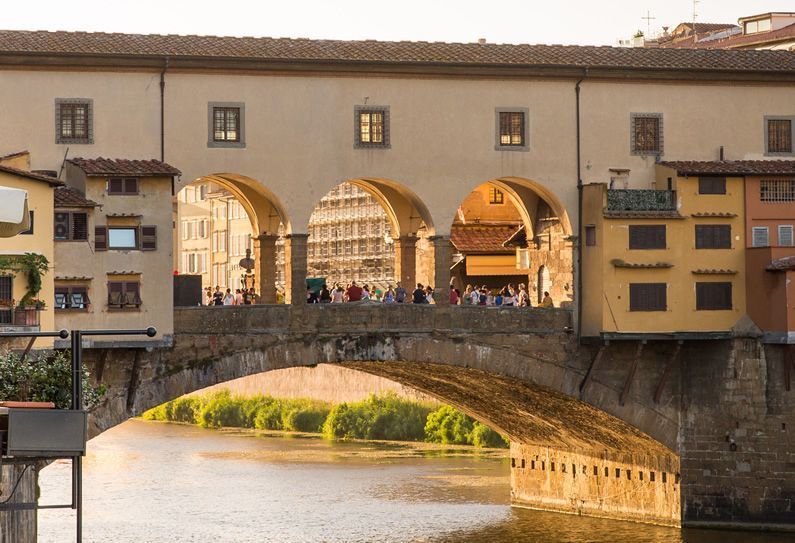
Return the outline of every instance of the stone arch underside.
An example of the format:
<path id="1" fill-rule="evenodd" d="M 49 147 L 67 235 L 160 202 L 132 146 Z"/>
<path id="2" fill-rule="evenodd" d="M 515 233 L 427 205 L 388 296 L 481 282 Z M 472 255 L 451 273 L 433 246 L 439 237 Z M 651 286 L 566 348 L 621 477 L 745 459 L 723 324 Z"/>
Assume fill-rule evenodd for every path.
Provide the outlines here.
<path id="1" fill-rule="evenodd" d="M 615 388 L 592 381 L 589 401 L 581 401 L 572 393 L 582 376 L 580 372 L 573 375 L 560 363 L 539 352 L 535 358 L 514 348 L 471 344 L 452 338 L 427 338 L 409 334 L 335 335 L 324 336 L 263 334 L 253 341 L 251 336 L 236 336 L 234 346 L 205 337 L 177 338 L 176 349 L 137 353 L 105 365 L 107 370 L 95 372 L 109 386 L 107 401 L 92 414 L 90 430 L 93 435 L 159 404 L 205 387 L 249 375 L 283 368 L 330 363 L 385 377 L 433 396 L 460 409 L 517 441 L 594 453 L 615 452 L 674 457 L 676 448 L 676 421 L 631 399 L 622 408 L 617 406 Z M 94 362 L 100 364 L 102 354 L 95 351 Z"/>
<path id="2" fill-rule="evenodd" d="M 285 235 L 291 233 L 291 224 L 284 207 L 276 195 L 259 182 L 244 175 L 233 173 L 215 173 L 198 179 L 211 181 L 220 185 L 230 191 L 241 204 L 250 218 L 255 235 L 268 234 L 276 235 L 282 223 Z"/>
<path id="3" fill-rule="evenodd" d="M 435 232 L 433 220 L 430 213 L 425 205 L 414 192 L 403 185 L 391 180 L 368 177 L 362 177 L 348 180 L 348 182 L 355 185 L 364 190 L 374 197 L 385 210 L 392 226 L 392 234 L 395 238 L 408 235 L 415 235 L 423 224 L 426 229 L 426 234 L 431 235 Z"/>

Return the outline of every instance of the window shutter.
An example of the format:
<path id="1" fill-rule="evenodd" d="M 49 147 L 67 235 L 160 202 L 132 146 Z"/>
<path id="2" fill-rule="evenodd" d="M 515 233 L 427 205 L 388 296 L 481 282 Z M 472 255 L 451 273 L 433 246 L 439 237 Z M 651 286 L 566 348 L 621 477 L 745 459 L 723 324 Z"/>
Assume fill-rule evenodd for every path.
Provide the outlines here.
<path id="1" fill-rule="evenodd" d="M 108 194 L 122 194 L 124 190 L 124 186 L 123 179 L 119 178 L 109 178 L 108 183 Z"/>
<path id="2" fill-rule="evenodd" d="M 732 283 L 728 282 L 698 282 L 696 285 L 696 310 L 728 310 L 732 309 Z"/>
<path id="3" fill-rule="evenodd" d="M 125 300 L 125 305 L 129 305 L 140 306 L 141 302 L 138 282 L 124 282 Z"/>
<path id="4" fill-rule="evenodd" d="M 629 225 L 629 249 L 666 249 L 666 225 Z"/>
<path id="5" fill-rule="evenodd" d="M 124 284 L 121 282 L 108 282 L 108 304 L 115 306 L 122 306 L 124 302 L 123 299 Z"/>
<path id="6" fill-rule="evenodd" d="M 87 213 L 71 213 L 71 239 L 76 240 L 88 240 L 88 234 Z"/>
<path id="7" fill-rule="evenodd" d="M 107 250 L 107 226 L 95 226 L 95 243 L 94 245 L 95 251 L 103 251 Z"/>
<path id="8" fill-rule="evenodd" d="M 146 226 L 141 226 L 141 250 L 156 250 L 157 246 L 156 226 L 152 225 L 148 225 Z"/>
<path id="9" fill-rule="evenodd" d="M 778 246 L 793 246 L 795 241 L 793 238 L 793 225 L 778 225 Z"/>
<path id="10" fill-rule="evenodd" d="M 667 308 L 666 291 L 668 286 L 664 283 L 630 283 L 630 311 L 665 311 Z"/>
<path id="11" fill-rule="evenodd" d="M 699 177 L 699 194 L 726 194 L 726 177 Z"/>
<path id="12" fill-rule="evenodd" d="M 764 247 L 769 246 L 769 232 L 767 227 L 752 227 L 752 247 Z"/>
<path id="13" fill-rule="evenodd" d="M 65 240 L 69 239 L 69 212 L 62 212 L 60 213 L 54 213 L 54 239 L 59 240 Z"/>
<path id="14" fill-rule="evenodd" d="M 138 178 L 124 178 L 124 186 L 123 190 L 124 194 L 136 194 L 139 192 L 138 187 Z"/>
<path id="15" fill-rule="evenodd" d="M 731 225 L 696 225 L 695 229 L 696 241 L 696 249 L 727 249 L 731 248 Z"/>

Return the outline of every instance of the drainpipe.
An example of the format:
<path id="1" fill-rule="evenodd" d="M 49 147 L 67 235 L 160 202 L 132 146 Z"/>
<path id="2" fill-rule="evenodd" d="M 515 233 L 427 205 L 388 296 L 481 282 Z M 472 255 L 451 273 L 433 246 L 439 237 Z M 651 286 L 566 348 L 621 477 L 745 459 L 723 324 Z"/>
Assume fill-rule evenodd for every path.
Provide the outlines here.
<path id="1" fill-rule="evenodd" d="M 578 226 L 577 239 L 578 246 L 577 255 L 577 284 L 576 288 L 577 304 L 577 336 L 578 342 L 581 338 L 582 330 L 583 294 L 583 261 L 582 256 L 583 244 L 582 237 L 583 227 L 582 223 L 583 217 L 583 184 L 581 176 L 581 133 L 580 110 L 580 96 L 581 84 L 588 74 L 588 67 L 583 67 L 583 76 L 575 83 L 576 119 L 576 157 L 577 177 L 578 203 L 577 222 Z"/>
<path id="2" fill-rule="evenodd" d="M 165 58 L 164 65 L 160 75 L 160 159 L 163 163 L 165 159 L 165 129 L 164 125 L 165 117 L 164 105 L 166 81 L 165 80 L 165 74 L 168 67 L 168 58 Z"/>

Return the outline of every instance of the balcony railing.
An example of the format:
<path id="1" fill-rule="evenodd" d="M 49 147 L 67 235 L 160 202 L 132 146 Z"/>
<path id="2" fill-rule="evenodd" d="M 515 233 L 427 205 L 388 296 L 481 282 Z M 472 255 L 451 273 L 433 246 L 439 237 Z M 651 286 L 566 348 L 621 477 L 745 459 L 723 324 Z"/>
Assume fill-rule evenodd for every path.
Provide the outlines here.
<path id="1" fill-rule="evenodd" d="M 675 191 L 661 190 L 609 189 L 607 192 L 607 211 L 676 211 L 676 200 Z"/>
<path id="2" fill-rule="evenodd" d="M 0 307 L 0 327 L 36 327 L 40 326 L 40 315 L 41 309 L 34 307 L 20 307 Z"/>

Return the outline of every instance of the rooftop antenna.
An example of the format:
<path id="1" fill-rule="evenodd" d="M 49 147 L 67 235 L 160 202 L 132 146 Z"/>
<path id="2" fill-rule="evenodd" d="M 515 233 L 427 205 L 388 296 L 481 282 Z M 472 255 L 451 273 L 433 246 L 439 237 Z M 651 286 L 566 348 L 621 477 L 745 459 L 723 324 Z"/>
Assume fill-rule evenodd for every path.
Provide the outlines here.
<path id="1" fill-rule="evenodd" d="M 698 15 L 696 10 L 698 2 L 699 4 L 701 0 L 693 0 L 693 5 L 692 20 L 693 26 L 694 44 L 696 43 L 697 39 L 697 34 L 696 25 L 697 15 Z"/>
<path id="2" fill-rule="evenodd" d="M 657 17 L 652 17 L 649 10 L 647 10 L 647 14 L 644 18 L 643 16 L 642 19 L 646 20 L 647 26 L 646 39 L 650 39 L 650 24 L 651 20 L 655 20 L 656 18 Z"/>

